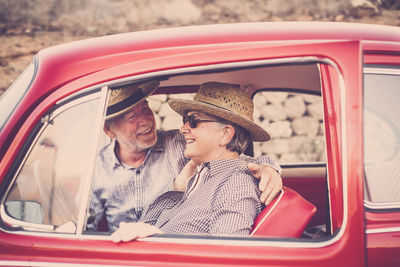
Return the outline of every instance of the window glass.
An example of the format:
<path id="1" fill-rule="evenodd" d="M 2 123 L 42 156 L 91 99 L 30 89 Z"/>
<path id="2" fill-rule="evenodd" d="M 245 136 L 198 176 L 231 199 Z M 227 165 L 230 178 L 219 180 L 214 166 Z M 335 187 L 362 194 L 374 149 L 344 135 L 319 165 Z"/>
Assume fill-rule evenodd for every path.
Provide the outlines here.
<path id="1" fill-rule="evenodd" d="M 400 94 L 399 86 L 400 82 L 400 75 L 368 73 L 364 75 L 364 164 L 365 170 L 366 200 L 377 203 L 400 202 L 400 131 L 399 105 L 398 101 Z"/>
<path id="2" fill-rule="evenodd" d="M 54 226 L 55 228 L 73 224 L 76 225 L 78 210 L 77 198 L 81 180 L 88 161 L 91 142 L 93 135 L 93 123 L 96 117 L 98 100 L 91 95 L 72 103 L 67 104 L 42 118 L 44 125 L 40 134 L 36 140 L 20 171 L 6 200 L 5 204 L 8 214 L 15 219 L 35 223 L 41 223 Z M 66 232 L 75 231 L 74 227 Z"/>
<path id="3" fill-rule="evenodd" d="M 260 143 L 254 142 L 254 156 L 268 155 L 281 164 L 288 164 L 308 162 L 325 162 L 325 150 L 322 97 L 317 95 L 304 94 L 300 93 L 274 92 L 258 92 L 254 97 L 254 121 L 268 131 L 271 136 L 271 141 Z M 193 99 L 194 94 L 185 94 L 155 95 L 148 98 L 149 104 L 155 114 L 156 121 L 159 128 L 166 130 L 173 129 L 179 129 L 182 125 L 182 118 L 168 106 L 168 100 L 172 98 L 189 99 Z"/>
<path id="4" fill-rule="evenodd" d="M 149 106 L 154 111 L 157 127 L 158 129 L 167 130 L 175 129 L 179 129 L 182 125 L 182 118 L 179 114 L 172 110 L 168 104 L 168 100 L 173 99 L 180 99 L 193 100 L 195 93 L 184 93 L 182 94 L 172 94 L 164 95 L 166 94 L 155 95 L 148 97 Z"/>
<path id="5" fill-rule="evenodd" d="M 0 129 L 2 129 L 9 116 L 10 116 L 21 99 L 27 90 L 29 85 L 31 82 L 34 75 L 35 68 L 32 62 L 25 70 L 8 89 L 0 98 L 0 110 L 3 112 L 0 112 Z"/>
<path id="6" fill-rule="evenodd" d="M 254 121 L 268 131 L 271 137 L 270 141 L 262 143 L 254 142 L 254 156 L 267 155 L 273 158 L 281 164 L 289 164 L 309 162 L 325 162 L 325 150 L 322 96 L 298 93 L 278 92 L 258 92 L 254 97 L 254 103 L 255 107 L 254 114 Z"/>

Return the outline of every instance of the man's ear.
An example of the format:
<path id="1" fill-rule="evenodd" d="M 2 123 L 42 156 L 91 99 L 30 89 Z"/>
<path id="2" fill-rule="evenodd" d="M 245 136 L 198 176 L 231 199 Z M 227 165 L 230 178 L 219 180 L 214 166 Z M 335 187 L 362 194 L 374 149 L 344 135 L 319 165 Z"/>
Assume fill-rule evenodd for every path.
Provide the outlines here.
<path id="1" fill-rule="evenodd" d="M 220 145 L 225 146 L 231 141 L 234 136 L 235 132 L 235 130 L 233 126 L 229 125 L 225 125 L 223 129 L 221 141 L 220 139 Z"/>
<path id="2" fill-rule="evenodd" d="M 115 137 L 115 135 L 111 128 L 111 123 L 109 122 L 105 122 L 104 125 L 103 129 L 107 136 L 111 138 L 111 139 Z"/>

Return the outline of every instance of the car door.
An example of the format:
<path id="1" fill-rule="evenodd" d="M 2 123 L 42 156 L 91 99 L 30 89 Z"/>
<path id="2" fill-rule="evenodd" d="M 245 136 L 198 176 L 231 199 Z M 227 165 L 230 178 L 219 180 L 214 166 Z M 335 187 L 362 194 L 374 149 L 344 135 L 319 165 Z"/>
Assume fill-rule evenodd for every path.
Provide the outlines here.
<path id="1" fill-rule="evenodd" d="M 397 170 L 398 166 L 399 130 L 399 121 L 397 117 L 399 109 L 396 101 L 400 79 L 400 47 L 393 44 L 386 46 L 370 43 L 365 45 L 363 90 L 364 130 L 363 134 L 364 152 L 365 206 L 366 228 L 366 237 L 368 252 L 368 262 L 370 266 L 395 266 L 400 264 L 399 248 L 400 244 L 399 238 L 400 230 L 400 203 L 399 184 L 400 178 Z"/>
<path id="2" fill-rule="evenodd" d="M 57 263 L 96 265 L 199 265 L 267 265 L 284 266 L 293 265 L 316 266 L 363 266 L 365 258 L 364 239 L 363 189 L 359 163 L 362 157 L 362 148 L 356 134 L 362 131 L 361 126 L 351 122 L 361 120 L 360 102 L 361 69 L 360 43 L 356 41 L 341 42 L 335 41 L 324 41 L 318 42 L 301 41 L 297 42 L 258 42 L 242 44 L 204 45 L 180 52 L 175 48 L 176 53 L 167 57 L 157 56 L 108 69 L 69 82 L 48 95 L 28 117 L 26 123 L 17 133 L 4 158 L 15 161 L 13 163 L 2 161 L 2 228 L 0 233 L 1 265 L 51 265 Z M 327 164 L 330 193 L 331 218 L 336 227 L 328 237 L 313 240 L 282 238 L 249 238 L 166 236 L 162 235 L 119 244 L 112 243 L 108 233 L 89 233 L 84 231 L 87 217 L 87 203 L 96 154 L 99 145 L 108 89 L 112 84 L 131 81 L 193 73 L 222 72 L 231 69 L 278 65 L 290 65 L 299 66 L 310 63 L 319 65 L 323 91 L 327 153 Z M 51 188 L 44 194 L 49 200 L 40 199 L 34 202 L 46 203 L 60 197 L 62 203 L 67 201 L 71 210 L 66 218 L 58 222 L 52 221 L 55 212 L 68 210 L 64 207 L 56 209 L 47 208 L 47 217 L 38 221 L 34 213 L 23 218 L 25 208 L 36 210 L 35 203 L 20 205 L 18 197 L 12 198 L 19 176 L 35 177 L 39 170 L 46 170 L 47 175 L 40 175 L 45 185 L 36 187 Z M 49 137 L 61 135 L 51 133 L 51 129 L 62 119 L 67 123 L 56 131 L 70 136 L 59 143 L 64 145 L 70 137 L 73 155 L 77 153 L 72 147 L 84 147 L 85 154 L 76 159 L 69 154 L 70 159 L 63 163 L 56 140 Z M 72 178 L 50 181 L 55 172 L 76 177 L 72 186 L 67 184 Z M 40 160 L 46 157 L 57 164 L 40 167 Z M 75 192 L 71 196 L 58 192 L 69 187 L 68 192 Z M 76 162 L 71 172 L 69 162 Z M 19 148 L 19 156 L 11 148 Z M 78 118 L 81 124 L 75 123 L 73 118 Z M 67 148 L 65 154 L 72 153 Z M 38 193 L 47 191 L 38 189 Z"/>

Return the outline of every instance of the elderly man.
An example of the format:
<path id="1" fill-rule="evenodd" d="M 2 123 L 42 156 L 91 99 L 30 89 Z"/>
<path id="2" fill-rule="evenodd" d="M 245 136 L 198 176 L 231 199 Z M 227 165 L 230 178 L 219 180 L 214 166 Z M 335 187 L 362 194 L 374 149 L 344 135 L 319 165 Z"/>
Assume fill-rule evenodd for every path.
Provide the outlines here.
<path id="1" fill-rule="evenodd" d="M 249 96 L 234 85 L 214 82 L 208 82 L 201 86 L 193 101 L 183 100 L 172 100 L 168 103 L 175 111 L 183 116 L 184 124 L 180 130 L 184 137 L 186 142 L 185 156 L 189 157 L 194 165 L 198 165 L 184 193 L 175 191 L 166 192 L 154 201 L 140 223 L 121 223 L 121 227 L 111 235 L 114 242 L 126 241 L 139 237 L 163 232 L 169 234 L 246 236 L 250 233 L 254 220 L 261 211 L 262 206 L 259 197 L 261 193 L 245 162 L 239 156 L 252 141 L 267 141 L 270 137 L 265 130 L 253 123 L 253 103 Z"/>
<path id="2" fill-rule="evenodd" d="M 154 115 L 145 98 L 157 88 L 159 83 L 154 80 L 128 88 L 114 89 L 110 92 L 109 101 L 104 129 L 105 133 L 113 140 L 100 151 L 92 189 L 90 204 L 91 213 L 94 214 L 94 220 L 87 225 L 87 230 L 98 230 L 98 224 L 104 215 L 107 220 L 109 231 L 114 232 L 118 227 L 120 222 L 133 222 L 141 219 L 143 212 L 154 199 L 164 193 L 171 190 L 185 190 L 188 180 L 188 175 L 178 175 L 188 161 L 183 152 L 185 148 L 185 138 L 178 130 L 166 131 L 157 131 Z M 263 163 L 262 167 L 254 164 L 250 166 L 257 178 L 261 177 L 260 188 L 263 193 L 260 198 L 262 202 L 268 204 L 281 189 L 282 181 L 278 174 L 280 167 L 267 157 L 261 157 L 254 163 Z"/>

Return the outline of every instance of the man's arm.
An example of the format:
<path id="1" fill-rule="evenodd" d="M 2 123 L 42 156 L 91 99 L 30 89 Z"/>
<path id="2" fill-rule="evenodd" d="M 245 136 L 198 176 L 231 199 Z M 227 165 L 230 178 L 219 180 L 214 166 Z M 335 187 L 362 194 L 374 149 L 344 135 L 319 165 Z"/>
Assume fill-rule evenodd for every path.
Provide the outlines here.
<path id="1" fill-rule="evenodd" d="M 181 171 L 174 181 L 174 190 L 180 191 L 184 191 L 186 190 L 189 179 L 194 175 L 195 171 L 197 165 L 191 160 L 190 160 Z"/>
<path id="2" fill-rule="evenodd" d="M 273 199 L 279 194 L 282 188 L 282 179 L 280 175 L 276 171 L 276 170 L 269 166 L 252 163 L 249 163 L 248 166 L 254 178 L 258 179 L 260 180 L 259 187 L 260 191 L 262 192 L 260 196 L 260 201 L 266 205 L 266 206 L 270 204 Z"/>
<path id="3" fill-rule="evenodd" d="M 254 178 L 260 180 L 259 188 L 262 193 L 260 197 L 260 201 L 266 205 L 270 204 L 273 199 L 278 195 L 282 188 L 282 179 L 280 175 L 282 170 L 280 166 L 276 162 L 270 158 L 266 156 L 261 156 L 255 159 L 251 157 L 241 155 L 241 158 L 247 162 L 248 162 L 248 166 Z"/>

